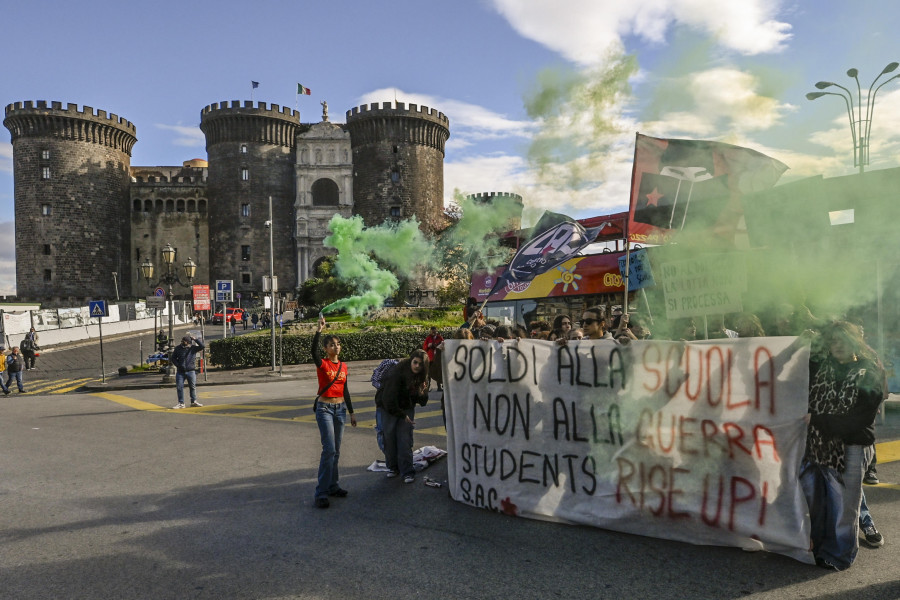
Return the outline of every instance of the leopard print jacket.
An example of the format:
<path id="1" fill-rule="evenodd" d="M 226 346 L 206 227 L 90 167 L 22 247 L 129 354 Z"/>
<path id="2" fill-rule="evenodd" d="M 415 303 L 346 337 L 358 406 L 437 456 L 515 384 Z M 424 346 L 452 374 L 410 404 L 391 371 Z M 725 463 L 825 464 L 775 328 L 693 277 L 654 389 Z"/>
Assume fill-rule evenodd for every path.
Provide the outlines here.
<path id="1" fill-rule="evenodd" d="M 814 414 L 846 415 L 856 402 L 859 395 L 859 382 L 866 374 L 866 363 L 862 362 L 858 365 L 853 365 L 841 379 L 832 361 L 824 361 L 816 372 L 810 386 L 809 399 L 809 411 Z M 845 443 L 840 437 L 827 434 L 811 423 L 808 428 L 805 457 L 806 461 L 833 468 L 840 473 L 845 470 Z"/>

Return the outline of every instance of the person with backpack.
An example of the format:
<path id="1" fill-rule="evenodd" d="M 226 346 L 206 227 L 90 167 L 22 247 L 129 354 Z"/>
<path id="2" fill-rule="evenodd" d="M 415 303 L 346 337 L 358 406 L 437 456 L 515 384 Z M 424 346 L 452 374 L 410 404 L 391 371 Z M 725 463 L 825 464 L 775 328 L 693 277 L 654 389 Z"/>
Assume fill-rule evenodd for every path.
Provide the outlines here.
<path id="1" fill-rule="evenodd" d="M 20 349 L 24 358 L 24 362 L 25 370 L 29 370 L 35 368 L 36 356 L 36 352 L 40 349 L 37 343 L 38 341 L 38 334 L 33 326 L 20 344 Z"/>
<path id="2" fill-rule="evenodd" d="M 322 449 L 315 493 L 315 506 L 319 508 L 328 508 L 330 504 L 329 497 L 347 497 L 348 491 L 340 487 L 338 465 L 342 435 L 348 412 L 352 427 L 357 426 L 347 382 L 348 367 L 339 358 L 341 346 L 338 336 L 329 334 L 324 337 L 323 343 L 326 356 L 323 360 L 319 344 L 321 333 L 325 326 L 325 316 L 320 316 L 316 333 L 312 341 L 312 354 L 318 380 L 319 390 L 313 406 L 321 437 Z"/>
<path id="3" fill-rule="evenodd" d="M 403 483 L 412 483 L 416 480 L 412 454 L 415 405 L 425 406 L 428 399 L 428 357 L 424 350 L 417 349 L 391 369 L 384 382 L 382 393 L 384 448 L 388 478 L 403 476 Z"/>
<path id="4" fill-rule="evenodd" d="M 398 359 L 384 359 L 374 370 L 371 379 L 372 386 L 377 390 L 375 396 L 375 403 L 376 407 L 375 418 L 376 423 L 375 427 L 377 443 L 383 454 L 385 450 L 383 428 L 383 406 L 381 398 L 381 393 L 384 386 L 384 381 L 391 369 L 400 362 Z"/>
<path id="5" fill-rule="evenodd" d="M 26 391 L 24 387 L 23 377 L 24 361 L 18 346 L 12 348 L 11 353 L 6 358 L 6 367 L 8 374 L 6 385 L 7 391 L 13 379 L 15 378 L 19 393 L 23 393 Z"/>

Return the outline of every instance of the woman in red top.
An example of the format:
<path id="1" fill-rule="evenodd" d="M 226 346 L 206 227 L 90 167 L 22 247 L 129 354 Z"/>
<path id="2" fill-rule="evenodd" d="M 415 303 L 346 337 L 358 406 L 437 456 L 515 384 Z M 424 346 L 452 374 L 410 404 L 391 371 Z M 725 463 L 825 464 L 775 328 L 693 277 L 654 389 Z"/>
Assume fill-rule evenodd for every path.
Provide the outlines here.
<path id="1" fill-rule="evenodd" d="M 334 335 L 325 335 L 324 340 L 324 348 L 326 356 L 323 361 L 319 347 L 319 340 L 325 324 L 324 316 L 320 316 L 317 331 L 312 342 L 312 353 L 317 372 L 319 391 L 315 407 L 316 421 L 321 435 L 322 451 L 318 473 L 318 481 L 315 493 L 315 505 L 320 508 L 327 508 L 330 503 L 328 497 L 346 497 L 348 492 L 340 487 L 338 465 L 342 436 L 347 414 L 349 411 L 351 426 L 357 425 L 347 384 L 347 365 L 338 359 L 341 347 L 338 337 Z"/>

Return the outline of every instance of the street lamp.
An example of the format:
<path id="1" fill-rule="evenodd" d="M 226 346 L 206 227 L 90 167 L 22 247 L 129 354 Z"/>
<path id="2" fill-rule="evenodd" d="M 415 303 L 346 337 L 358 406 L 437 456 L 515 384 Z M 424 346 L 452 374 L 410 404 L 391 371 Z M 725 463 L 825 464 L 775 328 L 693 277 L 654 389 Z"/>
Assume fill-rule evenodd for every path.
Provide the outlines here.
<path id="1" fill-rule="evenodd" d="M 879 89 L 892 80 L 900 78 L 900 73 L 883 81 L 876 88 L 875 85 L 882 76 L 896 70 L 900 63 L 891 61 L 872 82 L 867 91 L 865 114 L 863 110 L 861 88 L 858 77 L 858 70 L 854 68 L 848 70 L 847 75 L 855 80 L 857 87 L 857 102 L 856 109 L 858 116 L 854 119 L 854 108 L 852 92 L 847 88 L 834 82 L 826 81 L 820 81 L 815 84 L 816 89 L 822 90 L 832 87 L 839 87 L 844 92 L 812 92 L 805 95 L 808 100 L 814 100 L 826 95 L 832 95 L 839 96 L 844 99 L 850 123 L 851 135 L 854 147 L 854 166 L 858 166 L 860 174 L 864 172 L 864 166 L 869 164 L 869 145 L 874 108 L 875 97 Z"/>
<path id="2" fill-rule="evenodd" d="M 176 256 L 176 251 L 170 244 L 166 244 L 161 253 L 165 271 L 157 282 L 150 287 L 157 287 L 162 283 L 168 286 L 169 337 L 169 350 L 167 363 L 162 382 L 167 383 L 172 381 L 171 362 L 171 350 L 173 346 L 174 330 L 174 303 L 173 285 L 177 283 L 186 288 L 196 275 L 197 265 L 190 258 L 182 265 L 184 276 L 189 283 L 184 283 L 179 277 L 177 271 L 174 267 Z M 154 275 L 154 264 L 147 258 L 140 268 L 143 276 L 149 285 Z"/>

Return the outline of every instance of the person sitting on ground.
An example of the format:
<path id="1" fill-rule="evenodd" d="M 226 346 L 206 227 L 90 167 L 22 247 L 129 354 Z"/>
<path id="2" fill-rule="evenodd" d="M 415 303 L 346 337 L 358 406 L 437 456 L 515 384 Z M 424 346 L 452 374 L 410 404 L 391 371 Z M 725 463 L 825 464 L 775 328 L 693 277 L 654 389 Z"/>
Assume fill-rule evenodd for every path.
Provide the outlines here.
<path id="1" fill-rule="evenodd" d="M 415 479 L 415 471 L 412 454 L 415 405 L 425 406 L 428 399 L 427 381 L 428 357 L 423 350 L 417 349 L 412 352 L 409 357 L 400 361 L 388 374 L 384 382 L 381 398 L 383 409 L 383 425 L 384 447 L 388 478 L 402 476 L 404 483 L 413 483 Z"/>

